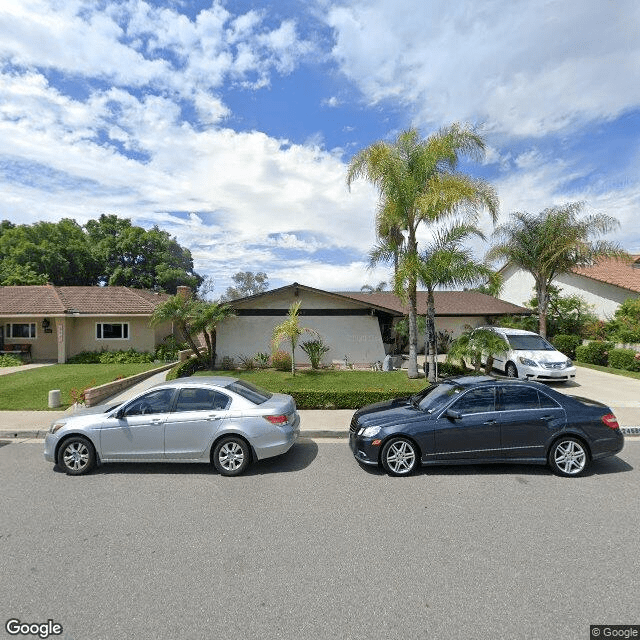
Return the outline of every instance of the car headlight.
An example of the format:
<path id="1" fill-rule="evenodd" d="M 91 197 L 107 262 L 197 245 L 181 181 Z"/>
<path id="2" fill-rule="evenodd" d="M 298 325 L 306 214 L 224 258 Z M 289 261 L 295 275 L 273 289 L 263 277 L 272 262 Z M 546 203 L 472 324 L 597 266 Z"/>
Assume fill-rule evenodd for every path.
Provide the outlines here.
<path id="1" fill-rule="evenodd" d="M 565 365 L 568 368 L 573 366 L 573 363 L 571 359 L 567 359 Z"/>
<path id="2" fill-rule="evenodd" d="M 523 357 L 519 357 L 519 359 L 520 363 L 526 366 L 534 367 L 538 367 L 538 364 L 534 361 L 530 359 Z"/>
<path id="3" fill-rule="evenodd" d="M 359 430 L 358 435 L 364 437 L 372 437 L 376 435 L 380 432 L 381 428 L 382 427 L 376 426 L 371 426 L 373 427 L 362 428 Z"/>
<path id="4" fill-rule="evenodd" d="M 66 425 L 66 422 L 62 421 L 63 422 L 55 422 L 50 426 L 49 433 L 53 434 Z"/>

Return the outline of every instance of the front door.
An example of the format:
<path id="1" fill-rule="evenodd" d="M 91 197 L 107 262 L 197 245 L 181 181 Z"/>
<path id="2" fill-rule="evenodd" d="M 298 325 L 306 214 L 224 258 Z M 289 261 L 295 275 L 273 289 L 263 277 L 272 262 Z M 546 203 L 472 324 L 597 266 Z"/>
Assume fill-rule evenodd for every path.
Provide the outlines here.
<path id="1" fill-rule="evenodd" d="M 164 424 L 170 411 L 174 389 L 161 389 L 149 392 L 135 399 L 123 407 L 123 412 L 119 418 L 110 418 L 101 429 L 101 451 L 103 460 L 162 460 L 164 456 Z"/>

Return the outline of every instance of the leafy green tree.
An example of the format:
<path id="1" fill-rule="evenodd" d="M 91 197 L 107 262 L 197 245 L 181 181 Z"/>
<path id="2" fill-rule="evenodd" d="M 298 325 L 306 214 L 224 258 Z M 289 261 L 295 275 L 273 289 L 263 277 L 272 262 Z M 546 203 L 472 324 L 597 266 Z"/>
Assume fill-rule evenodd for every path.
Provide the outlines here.
<path id="1" fill-rule="evenodd" d="M 606 331 L 611 338 L 623 343 L 636 343 L 640 342 L 640 299 L 629 298 L 621 304 L 615 312 L 614 316 L 606 325 Z"/>
<path id="2" fill-rule="evenodd" d="M 463 245 L 472 235 L 484 239 L 484 235 L 475 225 L 462 221 L 457 221 L 447 227 L 438 229 L 434 234 L 433 239 L 417 257 L 417 265 L 408 260 L 402 262 L 398 277 L 408 279 L 410 272 L 417 273 L 419 283 L 426 288 L 427 296 L 426 330 L 425 335 L 425 351 L 429 364 L 429 381 L 435 381 L 436 361 L 436 343 L 434 291 L 439 287 L 461 287 L 490 278 L 493 272 L 487 265 L 474 259 L 472 251 Z M 405 276 L 405 269 L 409 272 Z"/>
<path id="3" fill-rule="evenodd" d="M 569 272 L 576 267 L 591 266 L 599 257 L 623 257 L 627 255 L 618 244 L 596 239 L 619 226 L 618 219 L 602 214 L 595 214 L 579 217 L 583 207 L 583 203 L 571 203 L 560 206 L 550 207 L 537 214 L 518 212 L 511 214 L 510 221 L 496 228 L 494 235 L 496 242 L 487 255 L 488 261 L 505 260 L 533 275 L 538 304 L 539 332 L 545 338 L 547 334 L 547 315 L 550 297 L 549 288 L 556 277 Z"/>
<path id="4" fill-rule="evenodd" d="M 224 301 L 230 301 L 253 295 L 257 295 L 266 291 L 269 285 L 267 273 L 263 272 L 254 273 L 250 271 L 237 272 L 232 278 L 236 286 L 226 288 L 225 294 L 220 298 Z"/>
<path id="5" fill-rule="evenodd" d="M 479 159 L 483 156 L 485 147 L 482 137 L 469 127 L 454 124 L 424 139 L 413 129 L 400 133 L 393 143 L 379 141 L 362 150 L 351 159 L 346 180 L 349 187 L 357 178 L 364 178 L 376 187 L 380 196 L 375 225 L 379 243 L 371 253 L 371 264 L 389 260 L 398 254 L 398 269 L 393 281 L 393 289 L 408 305 L 409 329 L 409 351 L 408 374 L 410 378 L 418 377 L 417 364 L 417 318 L 418 248 L 417 231 L 421 224 L 431 225 L 464 210 L 475 217 L 483 209 L 488 210 L 494 221 L 497 215 L 498 199 L 493 188 L 484 181 L 473 179 L 457 170 L 461 158 Z M 398 233 L 406 237 L 400 247 Z"/>
<path id="6" fill-rule="evenodd" d="M 291 349 L 291 373 L 295 376 L 295 349 L 298 343 L 300 336 L 304 333 L 309 333 L 316 337 L 320 336 L 314 329 L 299 326 L 299 311 L 301 304 L 300 300 L 290 306 L 286 320 L 274 328 L 272 339 L 272 352 L 275 353 L 283 341 L 288 341 Z"/>

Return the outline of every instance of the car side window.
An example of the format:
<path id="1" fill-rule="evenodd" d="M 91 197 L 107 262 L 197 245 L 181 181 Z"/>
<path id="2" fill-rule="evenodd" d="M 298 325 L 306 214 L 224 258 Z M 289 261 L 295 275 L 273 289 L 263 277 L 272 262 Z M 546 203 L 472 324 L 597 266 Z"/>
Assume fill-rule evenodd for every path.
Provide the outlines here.
<path id="1" fill-rule="evenodd" d="M 230 399 L 227 396 L 212 389 L 198 388 L 185 388 L 180 390 L 176 404 L 175 411 L 200 411 L 223 410 L 227 408 Z"/>
<path id="2" fill-rule="evenodd" d="M 501 396 L 502 400 L 501 404 L 502 410 L 506 411 L 519 410 L 536 409 L 540 408 L 540 404 L 537 390 L 529 387 L 522 387 L 513 385 L 511 386 L 506 386 L 501 389 Z"/>
<path id="3" fill-rule="evenodd" d="M 452 405 L 452 409 L 463 415 L 470 414 L 491 412 L 495 410 L 495 389 L 492 387 L 488 388 L 474 389 L 466 393 Z"/>
<path id="4" fill-rule="evenodd" d="M 174 391 L 171 389 L 162 389 L 153 391 L 142 396 L 136 400 L 126 408 L 124 415 L 127 416 L 155 414 L 169 412 Z"/>
<path id="5" fill-rule="evenodd" d="M 561 408 L 559 404 L 554 400 L 548 396 L 544 393 L 538 391 L 540 403 L 540 407 L 545 409 L 552 408 Z"/>

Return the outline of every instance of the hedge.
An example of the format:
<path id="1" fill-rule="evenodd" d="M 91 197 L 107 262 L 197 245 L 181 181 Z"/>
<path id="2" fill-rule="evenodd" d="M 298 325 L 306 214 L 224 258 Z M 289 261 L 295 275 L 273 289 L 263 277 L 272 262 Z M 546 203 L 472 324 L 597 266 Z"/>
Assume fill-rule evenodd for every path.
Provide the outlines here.
<path id="1" fill-rule="evenodd" d="M 640 371 L 640 359 L 638 358 L 639 354 L 634 350 L 621 348 L 613 348 L 608 355 L 608 367 L 630 371 Z"/>
<path id="2" fill-rule="evenodd" d="M 207 368 L 202 362 L 202 361 L 194 356 L 184 361 L 179 363 L 172 368 L 166 376 L 166 380 L 173 380 L 178 378 L 189 377 L 193 375 L 196 371 L 203 370 Z"/>
<path id="3" fill-rule="evenodd" d="M 559 351 L 571 359 L 576 359 L 576 348 L 582 345 L 582 338 L 576 335 L 558 334 L 551 341 L 554 347 Z"/>
<path id="4" fill-rule="evenodd" d="M 578 346 L 576 349 L 576 360 L 589 364 L 593 364 L 603 366 L 608 366 L 608 358 L 609 352 L 615 348 L 614 342 L 593 341 L 585 345 Z"/>

